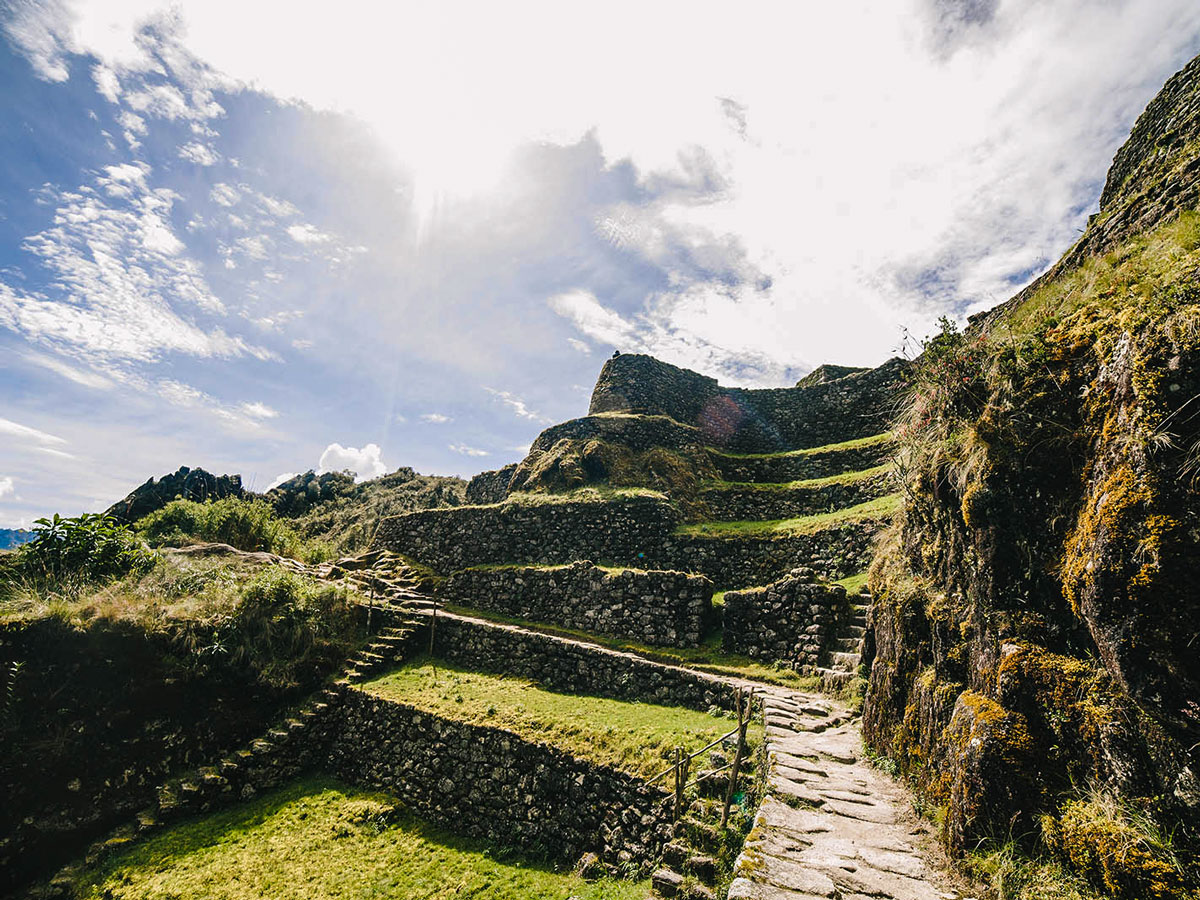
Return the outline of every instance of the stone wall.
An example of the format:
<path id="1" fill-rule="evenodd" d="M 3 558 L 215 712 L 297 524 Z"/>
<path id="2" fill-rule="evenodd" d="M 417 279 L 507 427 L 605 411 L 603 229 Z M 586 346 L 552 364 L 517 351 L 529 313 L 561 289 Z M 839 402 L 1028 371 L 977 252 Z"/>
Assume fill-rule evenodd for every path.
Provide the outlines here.
<path id="1" fill-rule="evenodd" d="M 636 565 L 646 551 L 660 544 L 678 523 L 679 513 L 669 502 L 649 495 L 601 501 L 563 500 L 530 503 L 510 501 L 499 505 L 420 511 L 383 520 L 376 535 L 376 545 L 397 552 L 444 573 L 477 565 L 519 563 L 557 565 L 585 559 Z"/>
<path id="2" fill-rule="evenodd" d="M 704 711 L 713 707 L 735 710 L 734 688 L 715 677 L 588 644 L 465 617 L 446 615 L 438 617 L 434 646 L 436 656 L 449 662 L 469 668 L 528 678 L 550 690 L 678 706 Z"/>
<path id="3" fill-rule="evenodd" d="M 890 470 L 845 483 L 833 483 L 812 487 L 791 487 L 723 486 L 704 490 L 700 498 L 707 508 L 710 518 L 723 521 L 766 520 L 782 519 L 805 516 L 846 508 L 884 496 L 896 487 Z"/>
<path id="4" fill-rule="evenodd" d="M 810 534 L 718 537 L 693 535 L 673 535 L 655 551 L 646 555 L 647 564 L 702 574 L 711 579 L 718 590 L 767 584 L 784 576 L 798 566 L 813 568 L 821 577 L 832 579 L 842 578 L 865 570 L 871 560 L 874 536 L 882 525 L 881 521 L 870 520 L 851 523 Z"/>
<path id="5" fill-rule="evenodd" d="M 448 577 L 438 588 L 438 595 L 449 602 L 596 633 L 613 635 L 664 646 L 693 647 L 700 643 L 704 626 L 711 616 L 712 582 L 706 578 L 674 571 L 625 570 L 611 573 L 585 560 L 556 568 L 522 567 L 462 570 Z"/>
<path id="6" fill-rule="evenodd" d="M 811 570 L 798 569 L 794 574 L 766 586 L 740 591 L 730 591 L 725 594 L 723 650 L 773 662 L 782 662 L 794 669 L 817 665 L 820 657 L 836 636 L 836 628 L 842 617 L 848 614 L 848 603 L 844 587 L 814 582 Z"/>
<path id="7" fill-rule="evenodd" d="M 328 766 L 341 778 L 391 791 L 420 815 L 454 831 L 571 863 L 592 851 L 608 864 L 632 862 L 644 866 L 658 856 L 671 833 L 667 794 L 634 775 L 589 763 L 552 746 L 530 742 L 503 729 L 454 721 L 355 690 L 349 690 L 329 743 Z"/>
<path id="8" fill-rule="evenodd" d="M 632 412 L 664 415 L 700 429 L 706 444 L 731 450 L 750 452 L 770 452 L 823 445 L 877 434 L 888 429 L 894 413 L 895 400 L 903 384 L 908 362 L 896 358 L 876 369 L 805 387 L 770 389 L 723 388 L 710 378 L 643 355 L 625 354 L 607 360 L 593 392 L 589 413 Z"/>
<path id="9" fill-rule="evenodd" d="M 714 453 L 711 458 L 724 480 L 734 482 L 760 482 L 781 483 L 808 479 L 823 478 L 844 473 L 869 469 L 889 461 L 895 451 L 895 444 L 889 440 L 858 447 L 815 453 L 758 457 L 729 455 Z"/>
<path id="10" fill-rule="evenodd" d="M 498 470 L 486 471 L 473 476 L 468 483 L 465 492 L 466 501 L 471 504 L 478 505 L 501 503 L 508 495 L 509 489 L 513 476 L 517 469 L 517 464 L 513 463 Z"/>

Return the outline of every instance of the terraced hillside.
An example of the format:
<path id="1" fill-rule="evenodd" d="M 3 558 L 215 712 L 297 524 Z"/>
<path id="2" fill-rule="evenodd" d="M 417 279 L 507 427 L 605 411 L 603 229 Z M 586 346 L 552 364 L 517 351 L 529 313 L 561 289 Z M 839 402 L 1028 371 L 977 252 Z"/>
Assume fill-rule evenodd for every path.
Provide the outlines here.
<path id="1" fill-rule="evenodd" d="M 873 536 L 897 506 L 888 429 L 906 366 L 898 359 L 869 372 L 830 366 L 825 377 L 788 390 L 750 391 L 722 388 L 714 381 L 642 355 L 610 359 L 600 375 L 588 415 L 545 430 L 518 467 L 477 476 L 467 494 L 495 498 L 495 502 L 442 510 L 426 510 L 383 521 L 377 544 L 422 564 L 443 578 L 440 593 L 457 608 L 661 646 L 723 646 L 729 653 L 825 678 L 830 687 L 851 681 L 862 628 L 860 603 L 833 581 L 852 578 L 857 589 L 870 557 Z M 720 602 L 684 610 L 679 588 L 666 585 L 672 571 L 698 578 Z M 625 595 L 614 602 L 617 578 L 618 572 Z M 780 618 L 783 603 L 798 614 Z"/>

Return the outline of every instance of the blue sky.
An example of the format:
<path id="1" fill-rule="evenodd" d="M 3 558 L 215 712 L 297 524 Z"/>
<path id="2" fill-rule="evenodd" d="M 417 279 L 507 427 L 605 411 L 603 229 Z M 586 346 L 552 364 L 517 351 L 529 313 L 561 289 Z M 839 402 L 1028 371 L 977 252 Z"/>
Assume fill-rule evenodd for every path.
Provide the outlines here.
<path id="1" fill-rule="evenodd" d="M 646 352 L 742 385 L 788 385 L 818 363 L 875 364 L 895 353 L 903 327 L 922 334 L 940 314 L 959 316 L 999 303 L 1058 257 L 1094 210 L 1108 162 L 1147 100 L 1200 46 L 1200 9 L 1191 0 L 946 2 L 759 4 L 733 18 L 727 4 L 538 4 L 370 4 L 328 4 L 43 0 L 0 5 L 0 142 L 0 527 L 17 527 L 42 514 L 103 508 L 149 477 L 186 465 L 239 474 L 255 489 L 306 468 L 352 468 L 365 478 L 408 464 L 424 472 L 469 474 L 519 459 L 542 427 L 583 413 L 596 372 L 613 349 Z"/>

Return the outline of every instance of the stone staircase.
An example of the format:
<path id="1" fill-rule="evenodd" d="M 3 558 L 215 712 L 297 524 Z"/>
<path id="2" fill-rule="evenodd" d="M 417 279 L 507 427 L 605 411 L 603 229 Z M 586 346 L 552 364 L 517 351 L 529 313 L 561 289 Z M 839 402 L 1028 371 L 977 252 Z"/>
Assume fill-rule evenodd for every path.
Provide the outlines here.
<path id="1" fill-rule="evenodd" d="M 348 685 L 364 682 L 404 657 L 420 633 L 419 623 L 402 620 L 380 629 L 365 647 L 355 652 L 327 687 L 321 689 L 288 714 L 280 718 L 256 738 L 211 765 L 202 766 L 167 780 L 156 788 L 154 803 L 136 813 L 133 821 L 91 845 L 82 860 L 59 871 L 45 888 L 44 896 L 66 896 L 85 865 L 94 865 L 104 854 L 143 837 L 187 815 L 209 811 L 285 783 L 318 761 L 321 728 L 329 714 L 342 702 L 342 692 Z"/>
<path id="2" fill-rule="evenodd" d="M 865 589 L 858 594 L 850 597 L 850 615 L 838 625 L 837 635 L 823 656 L 815 671 L 821 677 L 823 689 L 835 693 L 856 677 L 860 663 L 867 623 L 867 617 L 871 599 Z"/>

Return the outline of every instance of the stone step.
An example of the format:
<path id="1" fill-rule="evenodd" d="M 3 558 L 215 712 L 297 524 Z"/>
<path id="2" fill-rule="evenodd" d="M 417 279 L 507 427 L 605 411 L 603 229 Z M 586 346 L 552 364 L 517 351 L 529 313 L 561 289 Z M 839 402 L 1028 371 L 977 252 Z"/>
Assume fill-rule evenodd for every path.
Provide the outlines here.
<path id="1" fill-rule="evenodd" d="M 840 631 L 842 634 L 860 638 L 866 635 L 866 627 L 855 624 L 849 624 L 842 627 Z"/>
<path id="2" fill-rule="evenodd" d="M 659 896 L 665 898 L 673 898 L 680 895 L 683 884 L 683 877 L 673 870 L 664 867 L 657 870 L 651 875 L 651 885 L 654 892 Z"/>
<path id="3" fill-rule="evenodd" d="M 379 662 L 387 661 L 384 655 L 368 650 L 360 650 L 355 656 L 354 658 L 360 660 L 371 660 Z"/>
<path id="4" fill-rule="evenodd" d="M 833 642 L 832 650 L 840 652 L 857 653 L 861 640 L 855 637 L 845 637 L 841 638 L 836 638 Z"/>
<path id="5" fill-rule="evenodd" d="M 667 865 L 676 869 L 682 869 L 684 863 L 694 852 L 693 848 L 684 842 L 679 840 L 673 840 L 664 846 L 663 851 L 663 862 Z"/>
<path id="6" fill-rule="evenodd" d="M 683 874 L 693 876 L 706 885 L 713 886 L 716 882 L 718 873 L 716 859 L 709 855 L 696 854 L 688 857 L 685 861 L 683 867 Z"/>

